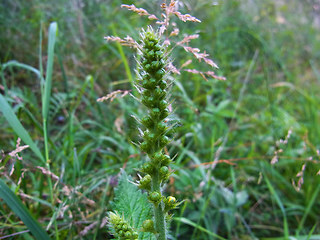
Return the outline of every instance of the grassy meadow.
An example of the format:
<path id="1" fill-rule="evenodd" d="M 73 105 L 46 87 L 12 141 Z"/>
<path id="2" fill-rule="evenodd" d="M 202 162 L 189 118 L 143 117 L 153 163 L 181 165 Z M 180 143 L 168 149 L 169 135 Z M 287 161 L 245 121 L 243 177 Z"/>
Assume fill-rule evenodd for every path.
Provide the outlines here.
<path id="1" fill-rule="evenodd" d="M 254 0 L 187 0 L 176 3 L 181 13 L 188 13 L 200 19 L 201 23 L 183 22 L 172 16 L 180 32 L 176 38 L 179 42 L 185 35 L 199 34 L 199 38 L 190 41 L 190 45 L 208 53 L 220 69 L 213 69 L 195 59 L 186 68 L 202 71 L 215 71 L 216 76 L 224 76 L 226 81 L 184 71 L 172 75 L 175 80 L 170 93 L 173 111 L 171 118 L 179 121 L 179 127 L 175 128 L 174 139 L 166 148 L 167 153 L 174 158 L 173 173 L 164 191 L 184 202 L 174 211 L 170 227 L 170 239 L 197 240 L 224 239 L 244 240 L 255 239 L 275 240 L 296 239 L 320 239 L 320 3 L 316 0 L 266 0 L 262 1 Z M 112 101 L 97 102 L 97 99 L 117 90 L 127 90 L 135 97 L 137 93 L 134 84 L 136 73 L 135 50 L 103 39 L 111 35 L 123 38 L 128 35 L 137 40 L 141 29 L 151 25 L 156 26 L 154 21 L 122 8 L 120 4 L 132 4 L 158 16 L 162 13 L 160 6 L 163 1 L 67 0 L 5 0 L 0 2 L 0 180 L 0 239 L 36 239 L 30 229 L 40 225 L 52 239 L 112 239 L 106 220 L 107 212 L 111 210 L 121 168 L 137 180 L 137 170 L 145 158 L 136 144 L 139 140 L 139 125 L 132 116 L 142 116 L 145 109 L 132 95 L 118 96 Z M 177 46 L 172 52 L 173 64 L 178 68 L 193 56 Z M 24 219 L 31 221 L 26 215 L 20 216 L 26 208 L 38 225 L 26 226 Z M 25 208 L 20 208 L 15 199 L 20 199 Z"/>

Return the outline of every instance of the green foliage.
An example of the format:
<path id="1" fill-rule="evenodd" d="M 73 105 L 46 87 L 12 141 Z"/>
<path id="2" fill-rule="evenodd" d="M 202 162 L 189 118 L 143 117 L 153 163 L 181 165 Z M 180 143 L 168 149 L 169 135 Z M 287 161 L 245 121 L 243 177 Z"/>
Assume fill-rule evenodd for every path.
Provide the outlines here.
<path id="1" fill-rule="evenodd" d="M 138 234 L 128 223 L 124 218 L 119 216 L 117 213 L 109 212 L 109 220 L 112 228 L 116 237 L 118 237 L 118 239 L 123 240 L 127 239 L 130 240 L 138 240 Z"/>
<path id="2" fill-rule="evenodd" d="M 45 83 L 41 81 L 42 98 L 43 96 L 42 103 L 42 112 L 43 118 L 46 122 L 48 116 L 49 106 L 51 94 L 52 82 L 53 69 L 54 55 L 54 51 L 56 39 L 58 33 L 58 29 L 57 24 L 56 22 L 50 24 L 49 30 L 48 45 L 48 54 L 47 52 L 48 59 L 46 69 L 46 76 Z"/>
<path id="3" fill-rule="evenodd" d="M 220 69 L 215 70 L 215 74 L 226 77 L 228 81 L 220 81 L 207 76 L 205 81 L 200 74 L 190 74 L 187 69 L 205 71 L 202 65 L 195 61 L 180 69 L 191 56 L 171 40 L 173 65 L 182 73 L 174 76 L 175 80 L 169 95 L 174 101 L 169 124 L 179 118 L 182 127 L 170 129 L 166 135 L 174 140 L 165 148 L 166 159 L 156 155 L 152 157 L 168 164 L 174 159 L 175 165 L 170 165 L 169 173 L 174 172 L 166 183 L 164 195 L 186 200 L 174 213 L 170 226 L 171 239 L 211 240 L 220 238 L 231 239 L 284 239 L 285 232 L 293 239 L 318 239 L 320 207 L 318 202 L 320 179 L 318 175 L 320 139 L 319 114 L 320 53 L 318 3 L 313 0 L 218 1 L 200 0 L 179 1 L 178 10 L 183 13 L 191 12 L 202 20 L 201 24 L 174 22 L 181 33 L 169 39 L 181 41 L 185 34 L 199 34 L 199 38 L 191 40 L 189 44 L 202 50 L 213 56 Z M 16 147 L 18 132 L 10 125 L 18 121 L 5 119 L 11 112 L 0 113 L 0 168 L 0 178 L 9 186 L 13 186 L 30 213 L 47 228 L 49 234 L 65 239 L 109 239 L 106 226 L 100 227 L 114 199 L 113 186 L 120 167 L 130 174 L 141 168 L 142 179 L 133 178 L 132 181 L 141 181 L 145 175 L 154 173 L 155 168 L 140 153 L 134 143 L 140 142 L 137 124 L 130 115 L 141 117 L 142 126 L 151 127 L 154 123 L 150 117 L 144 118 L 146 107 L 128 96 L 115 98 L 111 103 L 97 103 L 96 99 L 116 90 L 131 90 L 134 82 L 135 52 L 128 48 L 113 44 L 104 44 L 103 36 L 110 35 L 139 37 L 139 28 L 154 23 L 146 17 L 130 14 L 119 7 L 119 1 L 93 1 L 37 0 L 29 1 L 11 0 L 0 2 L 0 47 L 1 77 L 0 92 L 40 153 L 45 154 L 43 128 L 40 64 L 46 70 L 47 50 L 39 53 L 39 46 L 47 47 L 50 23 L 55 20 L 59 26 L 59 41 L 56 42 L 47 127 L 50 170 L 38 168 L 40 164 L 31 144 L 22 139 L 30 148 L 18 153 L 22 160 L 8 156 Z M 27 239 L 26 228 L 6 204 L 0 204 L 0 236 L 14 234 L 17 239 Z M 159 5 L 153 1 L 127 1 L 123 4 L 133 4 L 152 13 L 160 13 Z M 302 183 L 297 175 L 305 164 Z M 290 129 L 292 133 L 286 144 L 282 142 Z M 58 231 L 49 221 L 56 217 Z M 151 189 L 147 176 L 144 187 Z M 52 177 L 52 188 L 48 184 L 48 175 Z M 278 162 L 270 164 L 276 153 Z M 44 37 L 39 43 L 39 28 Z M 49 197 L 53 188 L 53 203 Z M 131 94 L 138 96 L 134 89 Z M 1 109 L 8 105 L 0 104 Z"/>
<path id="4" fill-rule="evenodd" d="M 141 229 L 144 221 L 152 217 L 152 207 L 149 202 L 146 194 L 139 190 L 137 186 L 133 184 L 128 176 L 124 170 L 121 170 L 121 176 L 120 174 L 118 185 L 115 190 L 115 197 L 112 204 L 112 210 L 118 212 L 120 216 L 126 216 L 127 221 L 129 221 L 131 226 L 132 226 L 137 230 Z M 139 239 L 151 239 L 150 233 L 145 233 L 141 232 L 139 235 Z"/>
<path id="5" fill-rule="evenodd" d="M 49 235 L 45 232 L 37 221 L 31 216 L 29 212 L 18 197 L 14 194 L 8 186 L 0 179 L 0 199 L 3 199 L 4 201 L 10 208 L 23 222 L 28 228 L 36 239 L 39 240 L 50 240 L 50 239 Z"/>
<path id="6" fill-rule="evenodd" d="M 13 109 L 11 107 L 3 95 L 0 94 L 0 109 L 7 121 L 18 136 L 28 145 L 29 145 L 36 155 L 36 156 L 40 158 L 40 160 L 44 161 L 44 158 L 36 144 L 32 139 L 19 120 L 16 116 Z"/>
<path id="7" fill-rule="evenodd" d="M 147 107 L 148 113 L 143 117 L 141 121 L 145 128 L 143 132 L 143 141 L 140 145 L 141 151 L 147 153 L 148 157 L 147 163 L 140 169 L 147 174 L 138 185 L 148 191 L 148 198 L 154 206 L 154 223 L 155 233 L 158 240 L 166 240 L 168 235 L 167 230 L 167 222 L 166 215 L 168 211 L 176 207 L 176 205 L 165 204 L 165 198 L 162 194 L 164 184 L 168 179 L 170 175 L 169 169 L 170 157 L 164 154 L 164 149 L 170 141 L 167 135 L 170 127 L 166 119 L 169 114 L 167 94 L 169 90 L 168 87 L 170 84 L 168 77 L 170 72 L 168 68 L 169 63 L 167 53 L 168 52 L 163 42 L 161 42 L 161 35 L 160 31 L 154 31 L 150 25 L 147 30 L 141 32 L 141 43 L 138 47 L 139 60 L 137 61 L 138 69 L 138 75 L 137 84 L 138 90 L 141 94 L 141 103 Z"/>

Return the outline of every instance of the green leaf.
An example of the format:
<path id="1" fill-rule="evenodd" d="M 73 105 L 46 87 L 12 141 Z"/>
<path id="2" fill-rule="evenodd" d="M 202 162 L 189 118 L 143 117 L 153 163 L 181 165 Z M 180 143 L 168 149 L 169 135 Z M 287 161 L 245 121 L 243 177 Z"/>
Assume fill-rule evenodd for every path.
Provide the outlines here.
<path id="1" fill-rule="evenodd" d="M 49 104 L 51 92 L 52 80 L 53 65 L 54 57 L 54 48 L 57 34 L 58 30 L 57 24 L 58 23 L 55 22 L 51 23 L 49 28 L 48 47 L 48 58 L 46 72 L 46 78 L 44 88 L 44 92 L 42 110 L 43 119 L 47 119 L 49 108 Z"/>
<path id="2" fill-rule="evenodd" d="M 13 212 L 21 219 L 31 232 L 36 239 L 39 240 L 50 240 L 50 238 L 48 234 L 43 230 L 39 224 L 30 214 L 19 198 L 15 195 L 5 183 L 0 179 L 0 198 L 3 199 Z"/>
<path id="3" fill-rule="evenodd" d="M 271 194 L 275 199 L 281 211 L 283 216 L 284 232 L 284 238 L 287 239 L 288 239 L 289 235 L 288 223 L 284 206 L 282 203 L 281 199 L 278 195 L 271 183 L 266 175 L 264 176 L 268 187 Z"/>
<path id="4" fill-rule="evenodd" d="M 226 239 L 216 234 L 215 233 L 208 230 L 197 224 L 186 218 L 182 217 L 177 217 L 173 219 L 176 221 L 181 222 L 189 225 L 200 230 L 201 231 L 206 233 L 211 236 L 215 237 L 216 239 L 225 240 L 226 240 Z"/>
<path id="5" fill-rule="evenodd" d="M 299 224 L 296 235 L 300 235 L 299 234 L 303 227 L 306 219 L 310 212 L 313 205 L 316 203 L 317 197 L 320 191 L 320 185 L 318 185 L 311 198 L 305 210 L 305 212 L 300 222 L 299 223 Z"/>
<path id="6" fill-rule="evenodd" d="M 137 186 L 130 182 L 126 173 L 124 170 L 121 170 L 121 173 L 118 186 L 115 190 L 115 197 L 112 209 L 120 214 L 125 216 L 125 219 L 129 221 L 131 226 L 132 226 L 136 229 L 140 229 L 142 227 L 142 223 L 146 220 L 152 218 L 152 208 L 147 198 L 147 195 L 143 193 Z M 145 233 L 141 232 L 139 235 L 139 239 L 143 240 L 146 239 L 152 239 L 150 233 Z"/>
<path id="7" fill-rule="evenodd" d="M 11 127 L 12 127 L 15 132 L 22 140 L 25 144 L 29 145 L 29 146 L 34 153 L 44 162 L 44 159 L 42 154 L 37 146 L 31 138 L 29 134 L 22 125 L 20 121 L 19 121 L 10 105 L 8 103 L 6 99 L 0 93 L 0 109 Z"/>
<path id="8" fill-rule="evenodd" d="M 310 235 L 312 236 L 305 235 L 301 235 L 303 236 L 296 237 L 292 236 L 284 237 L 278 237 L 264 238 L 259 239 L 261 240 L 318 240 L 320 239 L 320 235 Z"/>
<path id="9" fill-rule="evenodd" d="M 125 70 L 127 77 L 129 80 L 132 86 L 135 86 L 133 84 L 133 79 L 130 68 L 127 58 L 123 50 L 123 48 L 121 44 L 117 42 L 116 43 L 117 47 L 119 52 L 125 68 Z M 116 31 L 114 24 L 111 25 L 111 26 L 113 33 L 114 36 L 117 36 Z M 134 89 L 136 88 L 132 87 L 132 89 Z"/>
<path id="10" fill-rule="evenodd" d="M 39 70 L 29 65 L 21 63 L 17 61 L 13 60 L 7 62 L 2 65 L 2 71 L 4 71 L 7 67 L 11 67 L 12 66 L 22 68 L 32 72 L 36 74 L 39 79 L 43 79 L 43 78 Z"/>
<path id="11" fill-rule="evenodd" d="M 231 205 L 231 206 L 235 204 L 236 207 L 239 207 L 247 202 L 248 198 L 248 194 L 246 191 L 242 191 L 235 193 L 228 189 L 223 187 L 224 188 L 221 188 L 222 195 L 225 199 L 227 203 Z"/>

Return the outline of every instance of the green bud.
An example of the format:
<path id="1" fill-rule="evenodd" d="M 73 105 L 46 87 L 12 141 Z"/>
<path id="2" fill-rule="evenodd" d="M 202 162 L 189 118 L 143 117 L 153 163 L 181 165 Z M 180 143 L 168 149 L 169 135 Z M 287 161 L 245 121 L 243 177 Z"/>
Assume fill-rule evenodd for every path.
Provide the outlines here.
<path id="1" fill-rule="evenodd" d="M 146 60 L 145 58 L 142 62 L 142 65 L 145 66 L 148 62 L 147 58 Z"/>
<path id="2" fill-rule="evenodd" d="M 122 231 L 127 231 L 129 228 L 128 224 L 124 223 L 123 223 L 122 227 Z"/>
<path id="3" fill-rule="evenodd" d="M 143 96 L 151 97 L 152 95 L 152 91 L 148 90 L 144 90 L 142 93 Z"/>
<path id="4" fill-rule="evenodd" d="M 152 61 L 151 65 L 151 69 L 154 71 L 158 70 L 159 68 L 159 62 L 157 61 Z"/>
<path id="5" fill-rule="evenodd" d="M 170 175 L 169 168 L 166 166 L 162 166 L 160 169 L 160 176 L 162 181 L 166 181 L 169 177 Z"/>
<path id="6" fill-rule="evenodd" d="M 152 157 L 152 161 L 157 165 L 162 162 L 162 160 L 164 156 L 161 152 L 157 152 L 153 154 Z"/>
<path id="7" fill-rule="evenodd" d="M 163 157 L 161 163 L 162 166 L 168 166 L 171 161 L 171 158 L 167 155 L 163 155 Z"/>
<path id="8" fill-rule="evenodd" d="M 155 75 L 156 79 L 160 79 L 158 80 L 162 79 L 165 74 L 165 71 L 162 67 L 161 69 L 157 71 Z"/>
<path id="9" fill-rule="evenodd" d="M 157 102 L 153 96 L 149 97 L 147 97 L 145 103 L 143 102 L 144 105 L 149 108 L 153 108 L 156 104 Z"/>
<path id="10" fill-rule="evenodd" d="M 151 66 L 151 68 L 155 71 L 156 71 L 163 68 L 165 64 L 163 60 L 155 60 L 157 61 L 152 61 Z"/>
<path id="11" fill-rule="evenodd" d="M 132 236 L 132 235 L 130 231 L 126 231 L 128 232 L 125 232 L 124 236 L 130 239 Z"/>
<path id="12" fill-rule="evenodd" d="M 166 176 L 169 172 L 169 170 L 167 166 L 162 166 L 160 169 L 160 175 L 162 176 Z"/>
<path id="13" fill-rule="evenodd" d="M 132 236 L 133 234 L 132 238 L 133 237 L 134 240 L 138 240 L 138 238 L 139 234 L 137 232 L 133 232 Z"/>
<path id="14" fill-rule="evenodd" d="M 144 132 L 144 139 L 149 142 L 152 143 L 154 143 L 156 140 L 156 135 L 148 130 L 147 130 L 145 131 Z"/>
<path id="15" fill-rule="evenodd" d="M 153 95 L 154 93 L 154 97 L 160 101 L 164 99 L 166 95 L 166 91 L 161 89 L 161 87 L 160 89 L 159 87 L 155 89 Z"/>
<path id="16" fill-rule="evenodd" d="M 156 53 L 155 53 L 157 57 L 158 58 L 162 58 L 163 56 L 163 52 L 159 50 L 160 51 L 156 51 Z"/>
<path id="17" fill-rule="evenodd" d="M 160 148 L 162 148 L 166 146 L 170 141 L 168 137 L 166 136 L 161 136 L 159 142 Z"/>
<path id="18" fill-rule="evenodd" d="M 147 190 L 151 190 L 151 180 L 152 180 L 150 175 L 148 174 L 142 178 L 139 182 L 139 188 Z"/>
<path id="19" fill-rule="evenodd" d="M 158 116 L 161 116 L 160 109 L 158 108 L 153 108 L 150 113 L 151 118 L 155 120 L 156 120 L 160 117 Z"/>
<path id="20" fill-rule="evenodd" d="M 144 96 L 143 97 L 141 101 L 146 107 L 152 107 L 153 101 L 152 102 L 153 98 L 152 97 Z"/>
<path id="21" fill-rule="evenodd" d="M 168 196 L 168 197 L 163 200 L 163 201 L 165 205 L 165 212 L 167 212 L 172 209 L 176 208 L 179 204 L 178 202 L 177 204 L 176 198 L 171 196 Z"/>
<path id="22" fill-rule="evenodd" d="M 144 79 L 142 83 L 142 87 L 148 89 L 153 90 L 156 86 L 156 79 L 152 78 L 148 79 Z M 149 66 L 150 68 L 150 65 Z"/>
<path id="23" fill-rule="evenodd" d="M 162 80 L 159 82 L 159 86 L 163 91 L 167 86 L 167 85 L 166 81 Z"/>
<path id="24" fill-rule="evenodd" d="M 158 43 L 152 47 L 155 49 L 157 55 L 160 51 L 161 54 L 163 53 L 159 50 L 161 49 L 161 47 Z"/>
<path id="25" fill-rule="evenodd" d="M 153 204 L 158 205 L 160 202 L 162 197 L 160 193 L 158 192 L 151 192 L 148 197 L 148 198 Z"/>
<path id="26" fill-rule="evenodd" d="M 163 100 L 162 99 L 159 103 L 159 107 L 160 111 L 162 111 L 166 109 L 168 105 L 167 101 Z"/>
<path id="27" fill-rule="evenodd" d="M 145 220 L 142 225 L 142 229 L 144 232 L 148 232 L 155 233 L 156 231 L 155 229 L 153 220 L 149 219 L 147 220 Z"/>
<path id="28" fill-rule="evenodd" d="M 149 60 L 144 66 L 144 68 L 148 73 L 148 71 L 151 67 L 150 63 L 149 65 Z"/>
<path id="29" fill-rule="evenodd" d="M 153 57 L 155 53 L 153 50 L 150 50 L 147 54 L 148 56 L 152 56 Z"/>
<path id="30" fill-rule="evenodd" d="M 158 123 L 156 127 L 157 127 L 156 132 L 157 135 L 159 136 L 164 134 L 167 128 L 166 124 L 163 122 L 159 122 L 161 123 Z"/>
<path id="31" fill-rule="evenodd" d="M 149 116 L 145 116 L 147 117 L 142 118 L 141 123 L 147 128 L 153 128 L 154 124 L 154 122 Z"/>
<path id="32" fill-rule="evenodd" d="M 161 115 L 160 113 L 159 119 L 163 120 L 164 119 L 169 115 L 169 110 L 168 109 L 164 109 L 161 111 Z"/>
<path id="33" fill-rule="evenodd" d="M 141 143 L 140 147 L 143 152 L 149 153 L 151 149 L 151 148 L 150 144 L 146 141 L 145 141 Z"/>
<path id="34" fill-rule="evenodd" d="M 149 162 L 145 162 L 147 163 L 144 163 L 141 169 L 141 172 L 148 174 L 153 174 L 155 169 L 154 170 L 154 166 Z"/>

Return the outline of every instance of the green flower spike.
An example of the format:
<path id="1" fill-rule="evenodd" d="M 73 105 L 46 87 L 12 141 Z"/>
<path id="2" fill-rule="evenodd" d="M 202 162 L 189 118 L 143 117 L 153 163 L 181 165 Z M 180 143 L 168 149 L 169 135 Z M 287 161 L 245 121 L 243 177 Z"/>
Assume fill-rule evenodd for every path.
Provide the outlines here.
<path id="1" fill-rule="evenodd" d="M 148 114 L 141 119 L 141 123 L 145 128 L 142 135 L 143 141 L 140 145 L 141 150 L 147 154 L 149 159 L 142 167 L 140 171 L 146 174 L 140 181 L 140 187 L 148 191 L 148 199 L 153 203 L 154 209 L 154 226 L 158 240 L 166 240 L 166 222 L 165 218 L 166 214 L 166 206 L 162 199 L 166 199 L 162 194 L 162 187 L 169 177 L 170 173 L 168 166 L 171 161 L 170 157 L 164 154 L 163 148 L 170 142 L 167 132 L 170 127 L 165 119 L 169 115 L 167 95 L 168 89 L 168 73 L 167 66 L 169 62 L 166 56 L 166 48 L 161 42 L 159 34 L 150 27 L 145 31 L 141 32 L 141 42 L 138 52 L 141 56 L 138 61 L 138 78 L 136 85 L 141 95 L 140 101 L 148 110 Z"/>

